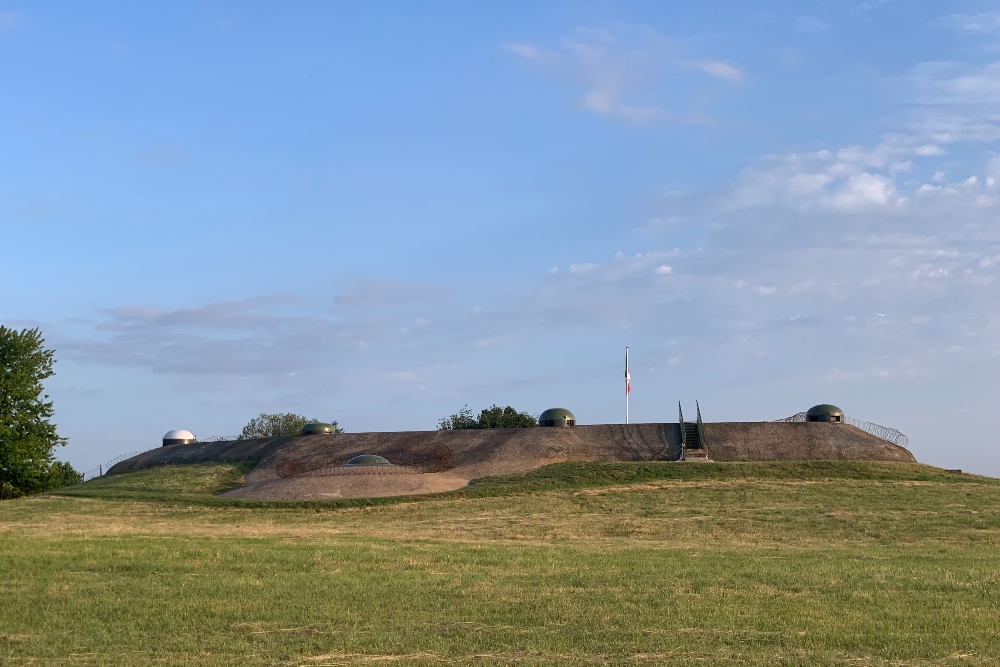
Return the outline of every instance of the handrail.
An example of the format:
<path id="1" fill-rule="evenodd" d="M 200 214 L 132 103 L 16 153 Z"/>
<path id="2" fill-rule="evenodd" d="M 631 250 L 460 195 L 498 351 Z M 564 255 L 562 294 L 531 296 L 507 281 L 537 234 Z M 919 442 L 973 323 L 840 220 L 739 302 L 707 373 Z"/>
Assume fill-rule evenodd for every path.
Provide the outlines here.
<path id="1" fill-rule="evenodd" d="M 678 461 L 682 461 L 685 460 L 685 454 L 687 441 L 685 425 L 681 403 L 682 402 L 678 401 L 679 418 L 679 422 L 681 437 L 681 448 Z"/>
<path id="2" fill-rule="evenodd" d="M 708 454 L 708 448 L 704 432 L 704 428 L 699 404 L 696 399 L 697 423 L 697 430 L 700 446 Z"/>

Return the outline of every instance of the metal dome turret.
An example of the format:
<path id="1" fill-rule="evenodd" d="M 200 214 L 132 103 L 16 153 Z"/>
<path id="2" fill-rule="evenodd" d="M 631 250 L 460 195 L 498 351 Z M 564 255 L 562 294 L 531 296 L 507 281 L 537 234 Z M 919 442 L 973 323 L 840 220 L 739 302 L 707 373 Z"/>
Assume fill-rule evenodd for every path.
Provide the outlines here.
<path id="1" fill-rule="evenodd" d="M 354 456 L 342 466 L 344 467 L 367 466 L 391 466 L 393 465 L 385 458 L 381 456 L 368 454 Z"/>
<path id="2" fill-rule="evenodd" d="M 327 434 L 334 433 L 335 430 L 332 424 L 319 422 L 309 422 L 301 426 L 300 435 Z"/>
<path id="3" fill-rule="evenodd" d="M 575 416 L 569 410 L 562 408 L 551 408 L 542 412 L 538 419 L 539 426 L 546 427 L 570 427 L 575 425 L 576 421 Z"/>
<path id="4" fill-rule="evenodd" d="M 197 443 L 197 440 L 193 433 L 187 430 L 178 429 L 169 431 L 163 436 L 162 444 L 164 446 L 183 444 L 182 445 Z"/>
<path id="5" fill-rule="evenodd" d="M 839 407 L 829 404 L 821 404 L 812 407 L 806 413 L 806 421 L 812 422 L 844 423 L 844 413 Z"/>

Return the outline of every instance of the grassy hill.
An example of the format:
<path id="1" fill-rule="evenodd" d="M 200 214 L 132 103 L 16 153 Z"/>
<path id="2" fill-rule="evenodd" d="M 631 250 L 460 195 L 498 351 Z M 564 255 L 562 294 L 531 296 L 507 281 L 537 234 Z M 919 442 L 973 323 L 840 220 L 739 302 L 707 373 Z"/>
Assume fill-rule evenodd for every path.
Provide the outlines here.
<path id="1" fill-rule="evenodd" d="M 916 464 L 790 462 L 741 464 L 593 463 L 558 464 L 523 475 L 485 480 L 461 491 L 417 498 L 337 501 L 310 504 L 250 502 L 214 497 L 237 482 L 246 469 L 227 465 L 162 468 L 100 478 L 53 495 L 0 503 L 0 665 L 43 664 L 100 665 L 568 664 L 775 665 L 992 665 L 1000 663 L 1000 480 L 952 473 Z"/>

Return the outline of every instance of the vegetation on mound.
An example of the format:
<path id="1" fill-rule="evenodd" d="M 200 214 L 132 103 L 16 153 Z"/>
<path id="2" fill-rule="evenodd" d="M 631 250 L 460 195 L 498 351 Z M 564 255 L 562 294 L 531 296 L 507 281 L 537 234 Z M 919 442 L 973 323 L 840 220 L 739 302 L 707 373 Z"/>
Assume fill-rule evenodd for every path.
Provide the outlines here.
<path id="1" fill-rule="evenodd" d="M 320 420 L 293 413 L 263 413 L 253 418 L 244 426 L 238 439 L 243 440 L 299 436 L 303 426 L 308 423 L 316 423 Z M 330 424 L 333 433 L 344 433 L 335 419 L 325 423 Z"/>
<path id="2" fill-rule="evenodd" d="M 472 411 L 467 404 L 456 413 L 439 420 L 437 430 L 488 429 L 528 428 L 539 426 L 537 416 L 524 412 L 520 412 L 511 406 L 502 407 L 495 405 L 482 409 L 477 417 L 473 417 Z"/>
<path id="3" fill-rule="evenodd" d="M 947 471 L 926 465 L 888 462 L 824 461 L 780 462 L 757 462 L 678 464 L 674 462 L 565 462 L 542 467 L 527 473 L 474 480 L 468 487 L 454 491 L 424 495 L 315 501 L 262 501 L 216 497 L 221 493 L 239 487 L 243 476 L 253 468 L 254 464 L 215 464 L 157 467 L 135 472 L 118 473 L 55 491 L 59 495 L 81 496 L 111 500 L 137 500 L 191 503 L 224 506 L 228 505 L 325 508 L 366 507 L 446 499 L 504 497 L 539 493 L 588 489 L 659 482 L 698 482 L 748 480 L 776 480 L 807 482 L 838 480 L 967 483 L 974 480 L 978 483 L 1000 485 L 1000 480 Z"/>
<path id="4" fill-rule="evenodd" d="M 843 463 L 686 465 L 614 464 L 561 464 L 507 479 L 522 485 L 515 495 L 488 495 L 490 481 L 427 501 L 368 507 L 209 506 L 198 502 L 135 502 L 120 495 L 139 486 L 176 499 L 202 497 L 237 480 L 235 466 L 175 468 L 114 475 L 69 491 L 98 490 L 109 497 L 40 496 L 4 503 L 0 523 L 0 664 L 175 665 L 481 664 L 486 665 L 857 665 L 866 666 L 993 665 L 1000 661 L 997 549 L 1000 545 L 1000 485 L 997 480 L 948 473 L 924 466 Z"/>
<path id="5" fill-rule="evenodd" d="M 108 474 L 80 484 L 59 489 L 53 493 L 61 495 L 97 498 L 108 500 L 134 500 L 180 502 L 202 502 L 216 495 L 241 486 L 243 476 L 254 468 L 254 463 L 238 464 L 216 464 L 156 467 L 138 471 Z"/>

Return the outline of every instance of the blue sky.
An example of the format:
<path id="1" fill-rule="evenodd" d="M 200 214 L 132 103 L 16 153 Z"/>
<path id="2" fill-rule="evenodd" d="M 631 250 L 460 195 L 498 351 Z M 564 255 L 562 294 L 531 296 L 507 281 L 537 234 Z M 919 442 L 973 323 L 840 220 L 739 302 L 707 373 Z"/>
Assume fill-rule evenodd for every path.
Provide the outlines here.
<path id="1" fill-rule="evenodd" d="M 726 2 L 322 3 L 0 3 L 0 322 L 41 328 L 60 361 L 50 385 L 61 432 L 71 440 L 62 454 L 81 469 L 154 445 L 168 428 L 189 428 L 200 436 L 233 434 L 260 411 L 291 411 L 338 421 L 350 431 L 426 429 L 467 402 L 474 410 L 497 402 L 535 413 L 552 406 L 570 407 L 584 424 L 623 421 L 623 350 L 631 346 L 633 421 L 675 421 L 677 400 L 713 421 L 777 419 L 826 401 L 841 405 L 850 416 L 902 429 L 920 461 L 1000 475 L 1000 445 L 993 425 L 1000 367 L 1000 13 L 988 2 Z"/>

